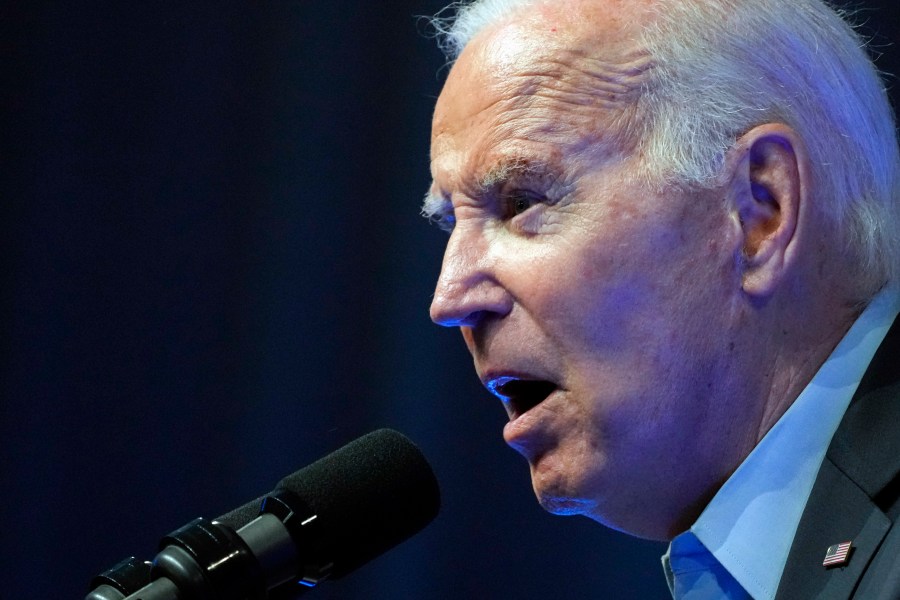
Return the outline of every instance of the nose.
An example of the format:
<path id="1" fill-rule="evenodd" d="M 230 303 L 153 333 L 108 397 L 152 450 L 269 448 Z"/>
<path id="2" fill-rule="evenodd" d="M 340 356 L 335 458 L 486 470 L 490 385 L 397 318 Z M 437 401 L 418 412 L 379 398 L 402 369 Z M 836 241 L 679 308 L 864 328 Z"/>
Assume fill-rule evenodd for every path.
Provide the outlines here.
<path id="1" fill-rule="evenodd" d="M 512 309 L 512 297 L 498 281 L 496 272 L 497 258 L 491 254 L 489 245 L 478 232 L 466 230 L 459 224 L 450 236 L 430 309 L 431 320 L 437 324 L 446 327 L 473 327 L 488 316 L 504 316 Z"/>

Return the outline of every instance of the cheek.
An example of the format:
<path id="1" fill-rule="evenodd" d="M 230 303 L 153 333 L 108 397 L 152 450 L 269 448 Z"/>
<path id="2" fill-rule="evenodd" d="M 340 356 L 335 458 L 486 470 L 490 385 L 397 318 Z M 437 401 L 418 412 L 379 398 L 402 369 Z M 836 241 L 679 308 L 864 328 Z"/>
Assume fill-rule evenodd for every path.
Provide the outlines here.
<path id="1" fill-rule="evenodd" d="M 590 420 L 606 429 L 614 419 L 617 425 L 601 433 L 601 440 L 626 430 L 641 439 L 636 422 L 647 424 L 649 439 L 656 428 L 666 428 L 659 421 L 668 410 L 659 390 L 666 388 L 674 393 L 688 386 L 694 392 L 706 386 L 700 379 L 709 376 L 710 363 L 721 353 L 717 340 L 726 334 L 718 295 L 717 271 L 714 265 L 706 263 L 708 256 L 679 256 L 670 262 L 636 261 L 608 254 L 596 254 L 585 258 L 568 282 L 561 285 L 555 308 L 548 304 L 543 312 L 547 317 L 547 331 L 566 359 L 569 375 L 578 379 L 581 392 L 603 396 L 601 405 L 592 408 L 600 413 Z"/>
<path id="2" fill-rule="evenodd" d="M 541 309 L 557 342 L 580 352 L 621 352 L 631 346 L 642 346 L 648 341 L 639 339 L 647 325 L 659 318 L 660 307 L 675 302 L 677 288 L 665 280 L 657 265 L 651 260 L 638 260 L 633 256 L 617 254 L 609 251 L 582 252 L 561 274 L 554 278 L 557 292 Z"/>

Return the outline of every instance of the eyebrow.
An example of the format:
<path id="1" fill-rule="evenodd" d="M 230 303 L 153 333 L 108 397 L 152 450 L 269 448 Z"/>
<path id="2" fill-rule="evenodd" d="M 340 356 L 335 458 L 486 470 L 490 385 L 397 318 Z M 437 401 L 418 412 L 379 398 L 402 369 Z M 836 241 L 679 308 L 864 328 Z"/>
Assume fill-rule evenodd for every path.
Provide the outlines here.
<path id="1" fill-rule="evenodd" d="M 435 192 L 433 184 L 426 193 L 419 213 L 424 217 L 432 221 L 439 222 L 447 213 L 452 212 L 452 208 L 450 204 L 450 200 L 439 193 Z"/>
<path id="2" fill-rule="evenodd" d="M 545 174 L 553 168 L 546 160 L 536 157 L 526 157 L 520 154 L 503 156 L 498 160 L 485 172 L 475 180 L 474 184 L 470 183 L 462 186 L 465 194 L 473 198 L 482 198 L 505 183 L 517 177 Z M 452 212 L 450 198 L 437 190 L 433 181 L 425 195 L 421 211 L 424 217 L 430 218 L 443 213 Z"/>
<path id="3" fill-rule="evenodd" d="M 485 191 L 491 189 L 515 176 L 522 175 L 535 170 L 532 161 L 519 156 L 514 157 L 506 157 L 489 169 L 485 174 L 481 176 L 478 182 L 478 187 Z"/>
<path id="4" fill-rule="evenodd" d="M 543 158 L 533 158 L 520 155 L 503 156 L 478 179 L 475 188 L 469 191 L 479 194 L 484 194 L 517 177 L 541 175 L 546 173 L 553 168 Z"/>

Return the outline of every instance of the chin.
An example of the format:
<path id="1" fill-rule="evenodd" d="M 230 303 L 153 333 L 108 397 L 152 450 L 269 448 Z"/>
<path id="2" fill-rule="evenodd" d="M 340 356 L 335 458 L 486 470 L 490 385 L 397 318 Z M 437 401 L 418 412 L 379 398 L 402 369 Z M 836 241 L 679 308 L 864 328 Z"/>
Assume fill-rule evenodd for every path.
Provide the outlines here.
<path id="1" fill-rule="evenodd" d="M 550 497 L 538 495 L 538 501 L 543 509 L 552 514 L 560 516 L 585 515 L 590 514 L 593 503 L 580 499 L 552 496 Z"/>
<path id="2" fill-rule="evenodd" d="M 542 508 L 551 514 L 563 516 L 576 515 L 590 515 L 596 508 L 596 500 L 587 498 L 561 481 L 554 477 L 552 482 L 543 477 L 533 477 L 532 483 L 535 495 Z"/>
<path id="3" fill-rule="evenodd" d="M 571 464 L 559 460 L 558 456 L 548 452 L 535 461 L 530 461 L 532 486 L 537 500 L 543 509 L 552 514 L 561 516 L 578 515 L 590 515 L 597 509 L 597 500 L 590 492 L 591 487 L 585 479 L 585 474 L 579 469 L 573 469 Z"/>

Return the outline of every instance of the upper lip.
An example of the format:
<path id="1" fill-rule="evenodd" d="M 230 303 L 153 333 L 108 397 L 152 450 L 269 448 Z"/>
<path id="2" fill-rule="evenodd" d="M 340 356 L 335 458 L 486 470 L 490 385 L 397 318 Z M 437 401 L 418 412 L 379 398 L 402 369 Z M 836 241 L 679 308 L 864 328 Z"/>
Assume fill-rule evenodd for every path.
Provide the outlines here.
<path id="1" fill-rule="evenodd" d="M 497 374 L 489 374 L 482 378 L 483 385 L 493 394 L 502 400 L 511 420 L 514 420 L 541 402 L 560 386 L 551 380 L 529 374 L 509 373 L 499 373 Z"/>

